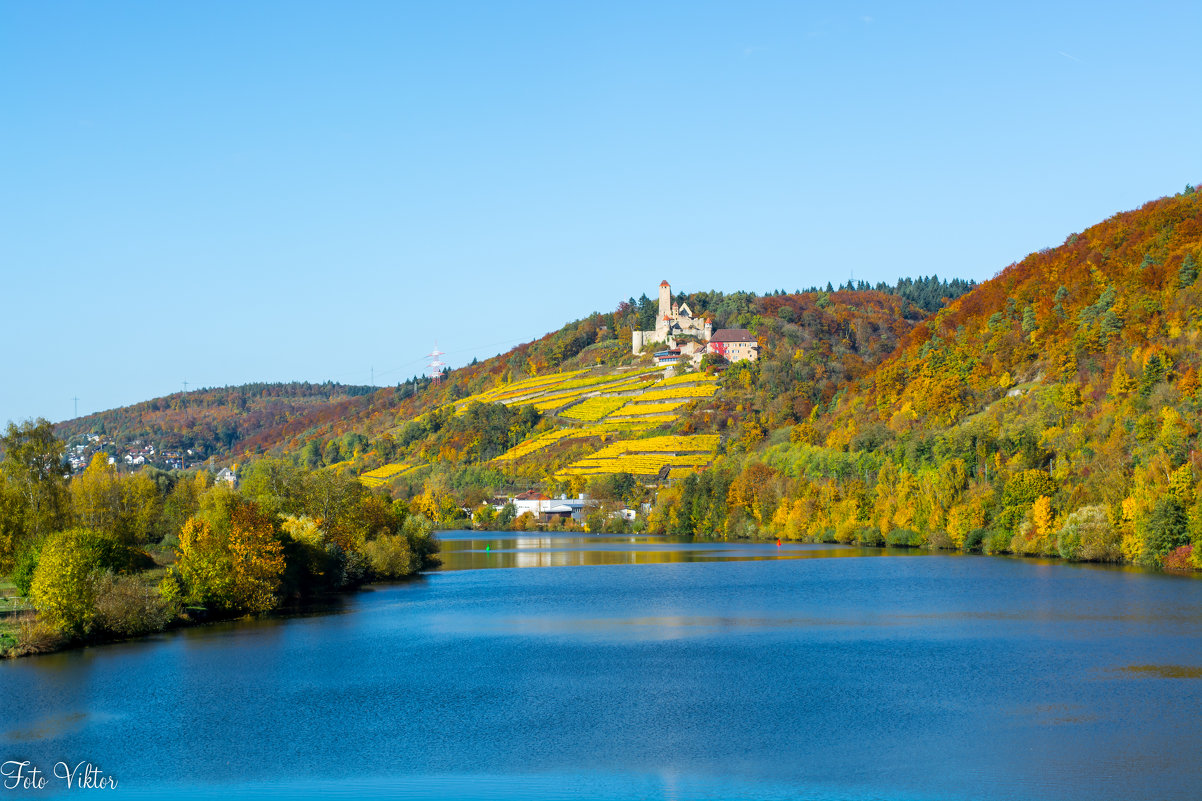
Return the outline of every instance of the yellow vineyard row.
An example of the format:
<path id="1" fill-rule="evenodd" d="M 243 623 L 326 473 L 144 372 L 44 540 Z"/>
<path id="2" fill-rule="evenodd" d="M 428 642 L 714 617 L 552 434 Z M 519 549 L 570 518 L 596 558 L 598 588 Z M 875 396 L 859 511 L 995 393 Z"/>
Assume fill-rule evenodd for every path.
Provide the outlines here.
<path id="1" fill-rule="evenodd" d="M 645 392 L 638 397 L 641 402 L 648 402 L 658 400 L 674 400 L 696 398 L 706 398 L 715 394 L 717 390 L 717 384 L 694 386 L 685 386 Z"/>
<path id="2" fill-rule="evenodd" d="M 708 384 L 717 382 L 717 376 L 707 373 L 687 373 L 669 377 L 660 382 L 663 387 L 687 384 Z"/>
<path id="3" fill-rule="evenodd" d="M 613 458 L 591 458 L 579 460 L 559 472 L 559 476 L 629 473 L 635 475 L 656 475 L 666 466 L 674 468 L 685 467 L 706 467 L 713 458 L 708 454 L 677 455 L 665 454 L 642 454 L 640 455 L 624 455 Z"/>
<path id="4" fill-rule="evenodd" d="M 614 412 L 626 404 L 626 399 L 621 397 L 609 397 L 601 396 L 586 399 L 566 410 L 562 413 L 563 417 L 585 421 L 598 421 Z"/>

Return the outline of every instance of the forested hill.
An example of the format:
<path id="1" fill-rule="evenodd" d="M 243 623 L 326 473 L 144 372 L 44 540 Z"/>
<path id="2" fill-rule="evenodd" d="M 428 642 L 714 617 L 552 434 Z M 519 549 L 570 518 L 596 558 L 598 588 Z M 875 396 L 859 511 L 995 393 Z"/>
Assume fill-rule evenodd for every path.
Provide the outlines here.
<path id="1" fill-rule="evenodd" d="M 790 442 L 767 448 L 760 456 L 758 486 L 773 496 L 754 515 L 789 536 L 813 536 L 828 529 L 847 539 L 937 542 L 956 547 L 1178 566 L 1202 563 L 1190 550 L 1202 540 L 1202 464 L 1198 436 L 1202 423 L 1202 286 L 1197 279 L 1202 252 L 1202 194 L 1189 187 L 1183 194 L 1158 200 L 1069 236 L 1063 245 L 1031 254 L 911 329 L 903 346 L 823 413 L 790 431 Z"/>
<path id="2" fill-rule="evenodd" d="M 68 442 L 79 442 L 88 434 L 97 435 L 116 453 L 137 443 L 153 446 L 160 462 L 164 453 L 180 453 L 184 462 L 200 461 L 210 456 L 227 454 L 240 442 L 260 432 L 300 418 L 323 414 L 347 415 L 366 405 L 375 388 L 364 386 L 349 386 L 328 382 L 319 384 L 294 382 L 290 383 L 259 383 L 178 393 L 66 421 L 55 426 L 57 435 Z"/>

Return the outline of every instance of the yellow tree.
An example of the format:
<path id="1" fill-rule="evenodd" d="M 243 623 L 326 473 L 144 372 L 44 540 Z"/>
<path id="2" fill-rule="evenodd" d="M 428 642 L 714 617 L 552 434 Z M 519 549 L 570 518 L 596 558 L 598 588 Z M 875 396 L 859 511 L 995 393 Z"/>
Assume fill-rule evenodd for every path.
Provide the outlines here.
<path id="1" fill-rule="evenodd" d="M 30 588 L 30 599 L 42 620 L 57 630 L 73 635 L 84 635 L 91 629 L 96 613 L 97 580 L 107 571 L 127 568 L 126 549 L 107 536 L 87 529 L 72 529 L 50 535 L 42 549 Z"/>
<path id="2" fill-rule="evenodd" d="M 273 609 L 285 564 L 282 545 L 276 537 L 271 521 L 252 504 L 241 504 L 231 509 L 227 533 L 214 528 L 208 521 L 194 517 L 187 522 L 181 532 L 175 569 L 187 589 L 187 600 L 224 610 L 257 614 Z"/>
<path id="3" fill-rule="evenodd" d="M 89 467 L 80 475 L 72 479 L 70 486 L 73 513 L 79 525 L 102 532 L 126 543 L 146 542 L 150 531 L 161 513 L 162 502 L 155 482 L 143 473 L 121 477 L 113 465 L 109 464 L 107 455 L 101 452 L 94 455 Z"/>
<path id="4" fill-rule="evenodd" d="M 119 527 L 120 493 L 119 478 L 115 467 L 109 463 L 107 453 L 97 452 L 84 472 L 71 480 L 70 487 L 73 511 L 79 525 L 113 534 Z"/>

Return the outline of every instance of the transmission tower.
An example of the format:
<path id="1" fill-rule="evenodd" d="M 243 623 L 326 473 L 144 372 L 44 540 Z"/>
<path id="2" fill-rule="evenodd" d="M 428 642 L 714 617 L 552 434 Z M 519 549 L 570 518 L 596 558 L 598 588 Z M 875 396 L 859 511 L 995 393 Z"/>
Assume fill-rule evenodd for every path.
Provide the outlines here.
<path id="1" fill-rule="evenodd" d="M 425 357 L 431 359 L 427 366 L 431 372 L 430 376 L 433 382 L 438 383 L 443 376 L 443 369 L 448 365 L 439 358 L 446 353 L 437 349 L 437 343 L 435 343 L 435 349 Z"/>

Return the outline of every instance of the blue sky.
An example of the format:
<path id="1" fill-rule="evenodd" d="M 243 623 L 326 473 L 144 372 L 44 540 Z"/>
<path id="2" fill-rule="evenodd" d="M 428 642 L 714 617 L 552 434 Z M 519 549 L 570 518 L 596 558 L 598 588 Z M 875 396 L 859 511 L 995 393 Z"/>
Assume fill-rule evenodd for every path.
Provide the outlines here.
<path id="1" fill-rule="evenodd" d="M 295 379 L 390 383 L 417 373 L 435 340 L 453 365 L 488 356 L 670 280 L 675 290 L 789 290 L 850 276 L 875 281 L 930 273 L 978 279 L 1111 215 L 1202 180 L 1202 76 L 1197 49 L 1202 3 L 505 2 L 7 2 L 0 4 L 0 331 L 4 344 L 0 422 L 42 415 L 54 420 L 105 409 L 193 387 Z"/>

